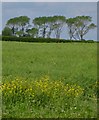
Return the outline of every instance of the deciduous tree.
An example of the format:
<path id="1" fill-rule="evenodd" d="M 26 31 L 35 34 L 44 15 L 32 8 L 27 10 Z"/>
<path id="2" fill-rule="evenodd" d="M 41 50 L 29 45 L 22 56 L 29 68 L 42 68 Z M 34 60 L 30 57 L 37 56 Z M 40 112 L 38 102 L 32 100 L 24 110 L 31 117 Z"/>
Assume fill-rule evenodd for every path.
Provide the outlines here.
<path id="1" fill-rule="evenodd" d="M 61 38 L 60 37 L 60 35 L 62 31 L 62 29 L 65 24 L 66 18 L 63 16 L 53 16 L 53 22 L 54 20 L 53 28 L 57 39 Z"/>
<path id="2" fill-rule="evenodd" d="M 84 37 L 90 30 L 95 28 L 97 26 L 93 23 L 91 23 L 92 21 L 92 17 L 88 16 L 78 16 L 74 18 L 70 18 L 66 20 L 67 25 L 69 29 L 69 33 L 70 39 L 74 38 L 75 39 L 84 40 Z"/>

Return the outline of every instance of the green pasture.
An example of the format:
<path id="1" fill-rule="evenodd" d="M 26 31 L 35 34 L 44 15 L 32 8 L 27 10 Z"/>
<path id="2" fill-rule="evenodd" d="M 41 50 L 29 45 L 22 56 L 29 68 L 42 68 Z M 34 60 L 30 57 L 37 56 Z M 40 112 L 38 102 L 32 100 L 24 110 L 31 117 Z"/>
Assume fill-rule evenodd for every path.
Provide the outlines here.
<path id="1" fill-rule="evenodd" d="M 65 105 L 66 101 L 62 104 L 64 107 L 61 106 L 61 102 L 60 98 L 57 104 L 56 103 L 53 109 L 50 109 L 50 107 L 43 107 L 39 106 L 34 107 L 28 106 L 26 101 L 23 103 L 20 102 L 16 104 L 12 103 L 7 104 L 3 103 L 3 117 L 15 117 L 13 118 L 20 117 L 26 117 L 30 118 L 33 117 L 54 118 L 58 117 L 75 118 L 81 118 L 86 117 L 90 118 L 92 117 L 96 117 L 97 113 L 96 100 L 96 89 L 94 86 L 97 80 L 97 43 L 45 43 L 41 43 L 9 42 L 2 42 L 2 82 L 6 83 L 7 82 L 11 81 L 17 78 L 26 80 L 29 82 L 37 80 L 46 75 L 50 77 L 50 81 L 61 81 L 65 84 L 75 84 L 83 88 L 84 90 L 84 94 L 79 98 L 75 99 L 75 103 L 70 107 L 66 109 Z M 60 112 L 63 108 L 64 109 L 62 113 Z M 67 104 L 69 103 L 68 101 Z"/>

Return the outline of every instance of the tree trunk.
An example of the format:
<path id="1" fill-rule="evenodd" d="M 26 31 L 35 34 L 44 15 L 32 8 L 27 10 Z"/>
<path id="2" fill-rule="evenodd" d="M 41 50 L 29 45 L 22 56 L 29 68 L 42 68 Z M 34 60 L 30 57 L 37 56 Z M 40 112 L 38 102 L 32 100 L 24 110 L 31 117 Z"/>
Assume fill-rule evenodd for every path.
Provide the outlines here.
<path id="1" fill-rule="evenodd" d="M 83 39 L 83 35 L 80 35 L 81 39 L 82 42 Z"/>
<path id="2" fill-rule="evenodd" d="M 13 36 L 15 33 L 15 29 L 13 25 L 12 30 Z"/>
<path id="3" fill-rule="evenodd" d="M 45 38 L 46 28 L 44 28 L 43 33 L 43 38 Z"/>
<path id="4" fill-rule="evenodd" d="M 58 29 L 56 32 L 56 38 L 59 39 L 60 39 L 60 31 Z"/>
<path id="5" fill-rule="evenodd" d="M 56 38 L 59 39 L 60 39 L 60 34 L 58 34 L 60 33 L 56 34 Z"/>
<path id="6" fill-rule="evenodd" d="M 24 33 L 24 26 L 22 26 L 22 30 Z"/>
<path id="7" fill-rule="evenodd" d="M 70 39 L 71 41 L 73 34 L 72 36 L 71 28 L 69 32 Z"/>
<path id="8" fill-rule="evenodd" d="M 47 34 L 47 38 L 50 38 L 51 34 L 51 28 Z"/>

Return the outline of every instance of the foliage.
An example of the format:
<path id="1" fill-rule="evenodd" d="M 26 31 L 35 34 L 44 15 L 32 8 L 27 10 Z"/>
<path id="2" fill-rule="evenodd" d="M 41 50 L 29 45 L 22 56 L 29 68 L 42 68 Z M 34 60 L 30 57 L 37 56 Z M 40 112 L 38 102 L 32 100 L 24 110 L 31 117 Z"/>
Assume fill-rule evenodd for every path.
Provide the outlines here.
<path id="1" fill-rule="evenodd" d="M 60 35 L 62 31 L 62 29 L 65 23 L 66 19 L 64 16 L 54 16 L 53 19 L 54 17 L 54 22 L 55 22 L 53 26 L 57 40 L 58 39 L 60 38 Z"/>
<path id="2" fill-rule="evenodd" d="M 39 34 L 41 34 L 41 37 L 45 38 L 46 37 L 50 37 L 50 36 L 53 30 L 54 31 L 55 31 L 56 38 L 59 39 L 60 38 L 60 34 L 63 26 L 65 22 L 65 19 L 67 19 L 63 16 L 48 16 L 50 17 L 43 16 L 45 17 L 40 17 L 33 19 L 33 22 L 35 26 L 39 29 Z"/>
<path id="3" fill-rule="evenodd" d="M 90 16 L 78 16 L 74 18 L 70 18 L 66 20 L 67 26 L 68 24 L 70 39 L 72 39 L 73 38 L 77 40 L 77 39 L 81 40 L 85 40 L 83 38 L 89 31 L 90 30 L 95 28 L 97 26 L 93 23 L 89 23 L 93 20 L 92 19 Z"/>
<path id="4" fill-rule="evenodd" d="M 2 32 L 2 35 L 5 36 L 12 36 L 12 31 L 9 27 L 5 27 Z"/>
<path id="5" fill-rule="evenodd" d="M 75 20 L 76 22 L 75 18 L 68 18 L 66 21 L 66 23 L 68 27 L 69 31 L 68 32 L 70 37 L 70 41 L 72 39 L 76 39 L 74 35 L 76 31 L 75 24 Z"/>
<path id="6" fill-rule="evenodd" d="M 26 16 L 21 16 L 9 19 L 7 22 L 6 26 L 10 28 L 11 28 L 13 34 L 11 35 L 16 35 L 16 33 L 20 34 L 20 31 L 22 31 L 25 33 L 21 35 L 21 37 L 23 36 L 27 36 L 46 38 L 51 38 L 51 35 L 53 35 L 56 37 L 54 38 L 60 39 L 62 31 L 63 31 L 63 27 L 67 25 L 69 31 L 68 32 L 70 37 L 70 41 L 72 39 L 78 40 L 76 39 L 80 40 L 84 40 L 84 38 L 83 37 L 92 29 L 96 28 L 96 25 L 94 23 L 90 23 L 92 22 L 92 17 L 88 16 L 77 16 L 73 18 L 66 18 L 65 16 L 61 16 L 58 15 L 54 16 L 50 16 L 46 17 L 48 16 L 37 17 L 32 20 L 32 24 L 34 25 L 30 25 L 30 18 Z"/>
<path id="7" fill-rule="evenodd" d="M 40 37 L 41 37 L 45 38 L 46 32 L 46 30 L 48 27 L 47 23 L 48 19 L 48 18 L 44 16 L 45 17 L 39 17 L 34 19 L 33 22 L 35 26 L 35 28 L 36 26 L 39 31 L 39 33 Z"/>
<path id="8" fill-rule="evenodd" d="M 30 18 L 29 18 L 26 16 L 21 16 L 13 18 L 12 18 L 8 20 L 6 26 L 10 28 L 11 28 L 13 35 L 17 34 L 16 33 L 16 32 L 19 33 L 21 31 L 25 32 L 25 28 L 26 30 L 27 28 L 28 27 Z"/>
<path id="9" fill-rule="evenodd" d="M 18 37 L 22 37 L 24 35 L 24 31 L 20 30 L 22 31 L 18 31 L 17 30 L 16 35 L 18 35 Z"/>
<path id="10" fill-rule="evenodd" d="M 24 42 L 35 42 L 44 43 L 42 42 L 49 43 L 61 43 L 74 42 L 81 43 L 79 42 L 88 43 L 93 43 L 96 41 L 90 40 L 82 41 L 74 40 L 76 41 L 72 40 L 59 39 L 51 38 L 35 38 L 27 36 L 28 37 L 23 37 L 9 36 L 2 36 L 2 41 L 11 41 Z M 15 34 L 17 34 L 21 36 L 23 33 L 21 30 L 19 33 L 19 31 Z M 36 35 L 36 31 L 35 30 L 35 35 Z M 34 32 L 34 30 L 32 31 Z M 34 34 L 34 33 L 33 33 L 33 34 Z"/>
<path id="11" fill-rule="evenodd" d="M 38 29 L 36 28 L 31 28 L 33 29 L 29 29 L 26 31 L 28 34 L 28 35 L 34 38 L 35 36 L 35 38 L 38 37 Z"/>

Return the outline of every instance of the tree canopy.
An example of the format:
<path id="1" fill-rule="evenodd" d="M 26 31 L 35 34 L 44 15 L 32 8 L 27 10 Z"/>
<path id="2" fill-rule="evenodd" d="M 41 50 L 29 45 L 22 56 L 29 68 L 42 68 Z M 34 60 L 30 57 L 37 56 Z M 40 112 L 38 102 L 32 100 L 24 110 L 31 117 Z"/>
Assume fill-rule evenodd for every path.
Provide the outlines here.
<path id="1" fill-rule="evenodd" d="M 69 29 L 69 33 L 70 39 L 74 38 L 74 39 L 78 40 L 76 39 L 83 40 L 84 40 L 84 36 L 89 32 L 89 30 L 93 29 L 97 26 L 93 23 L 91 23 L 92 21 L 92 17 L 88 16 L 78 16 L 74 18 L 70 18 L 66 20 L 67 25 Z"/>
<path id="2" fill-rule="evenodd" d="M 61 37 L 62 30 L 63 32 L 63 27 L 67 27 L 65 26 L 67 25 L 69 37 L 70 37 L 70 40 L 74 39 L 75 40 L 82 40 L 86 39 L 84 37 L 90 30 L 95 28 L 97 26 L 93 23 L 92 22 L 92 17 L 88 16 L 77 16 L 73 18 L 67 18 L 64 16 L 54 15 L 56 16 L 48 16 L 37 17 L 32 20 L 32 26 L 30 23 L 30 18 L 26 16 L 21 16 L 12 18 L 8 20 L 4 29 L 2 32 L 4 36 L 4 31 L 5 33 L 5 35 L 12 35 L 14 36 L 18 35 L 19 37 L 26 36 L 36 37 L 47 38 L 51 38 L 52 35 L 56 36 L 54 37 L 58 39 Z M 7 33 L 9 27 L 9 31 L 8 34 Z"/>

